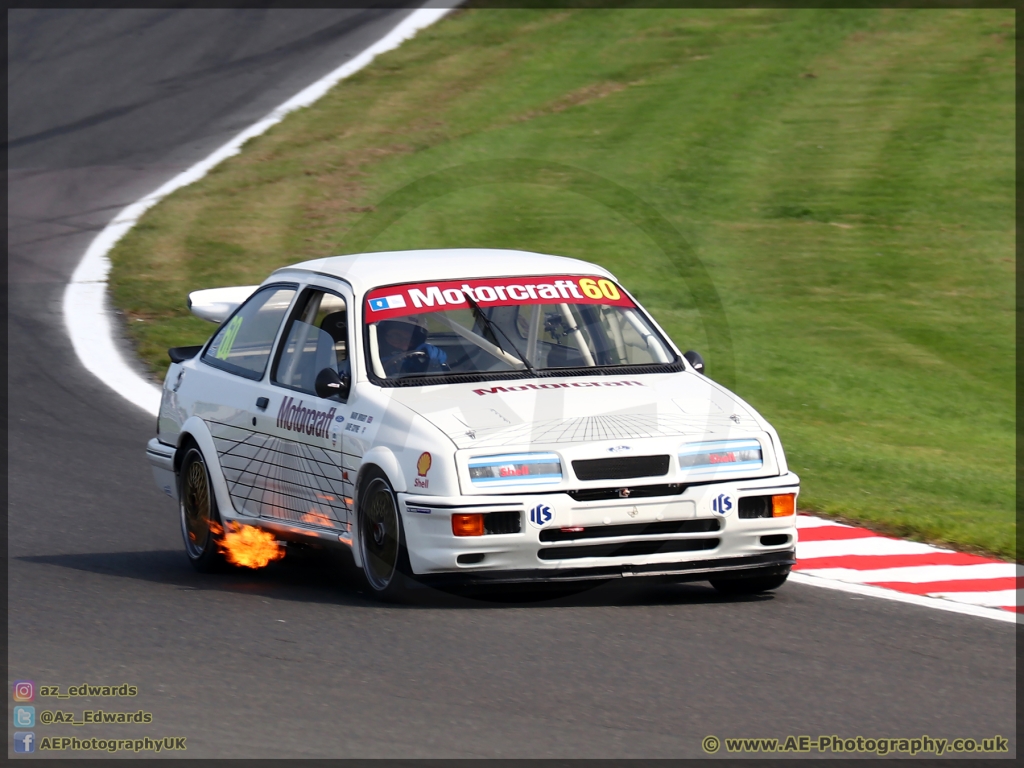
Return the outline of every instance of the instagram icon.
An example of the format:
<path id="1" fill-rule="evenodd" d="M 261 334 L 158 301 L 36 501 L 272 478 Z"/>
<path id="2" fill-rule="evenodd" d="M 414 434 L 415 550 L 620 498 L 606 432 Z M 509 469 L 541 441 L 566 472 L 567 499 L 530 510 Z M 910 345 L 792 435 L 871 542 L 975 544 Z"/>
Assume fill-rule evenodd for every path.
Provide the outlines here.
<path id="1" fill-rule="evenodd" d="M 14 701 L 23 702 L 31 702 L 34 698 L 34 683 L 31 681 L 16 681 L 13 685 L 13 695 Z"/>

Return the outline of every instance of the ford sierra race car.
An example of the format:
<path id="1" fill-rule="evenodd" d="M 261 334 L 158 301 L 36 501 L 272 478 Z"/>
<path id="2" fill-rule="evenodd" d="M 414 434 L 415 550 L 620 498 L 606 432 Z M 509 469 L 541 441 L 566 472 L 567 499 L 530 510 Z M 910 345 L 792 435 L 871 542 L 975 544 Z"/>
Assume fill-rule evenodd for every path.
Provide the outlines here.
<path id="1" fill-rule="evenodd" d="M 205 345 L 171 349 L 155 436 L 146 448 L 158 487 L 178 502 L 187 558 L 202 572 L 221 563 L 225 530 L 254 529 L 274 535 L 274 541 L 345 547 L 374 595 L 392 597 L 415 583 L 477 585 L 642 578 L 708 582 L 724 592 L 762 592 L 782 586 L 795 560 L 797 476 L 789 470 L 778 434 L 751 406 L 703 374 L 701 356 L 680 350 L 610 272 L 585 261 L 518 251 L 461 249 L 358 254 L 309 261 L 274 271 L 261 285 L 201 290 L 189 294 L 191 312 L 220 326 Z"/>

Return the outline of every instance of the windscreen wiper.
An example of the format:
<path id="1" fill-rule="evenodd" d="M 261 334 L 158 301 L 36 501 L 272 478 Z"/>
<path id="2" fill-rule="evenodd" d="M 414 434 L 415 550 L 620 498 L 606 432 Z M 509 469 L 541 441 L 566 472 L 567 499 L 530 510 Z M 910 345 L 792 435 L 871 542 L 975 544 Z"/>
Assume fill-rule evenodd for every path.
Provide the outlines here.
<path id="1" fill-rule="evenodd" d="M 497 339 L 496 331 L 501 333 L 516 354 L 524 364 L 529 372 L 534 376 L 538 375 L 536 370 L 531 363 L 516 346 L 509 336 L 485 314 L 476 301 L 469 295 L 468 291 L 463 291 L 466 300 L 473 312 L 475 318 L 482 322 L 486 329 L 490 331 L 496 342 Z M 499 343 L 498 347 L 501 348 Z"/>

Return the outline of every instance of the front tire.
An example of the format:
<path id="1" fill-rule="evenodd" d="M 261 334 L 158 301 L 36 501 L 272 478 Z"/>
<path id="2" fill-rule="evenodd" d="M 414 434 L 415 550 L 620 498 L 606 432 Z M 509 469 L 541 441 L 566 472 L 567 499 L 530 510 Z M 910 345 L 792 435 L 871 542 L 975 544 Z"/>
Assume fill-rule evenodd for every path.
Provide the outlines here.
<path id="1" fill-rule="evenodd" d="M 189 562 L 199 573 L 209 573 L 219 571 L 225 567 L 225 560 L 217 545 L 218 532 L 223 530 L 206 462 L 198 447 L 192 445 L 188 447 L 179 472 L 179 502 L 182 534 Z"/>
<path id="2" fill-rule="evenodd" d="M 385 474 L 377 468 L 369 468 L 362 481 L 358 499 L 357 518 L 359 551 L 363 574 L 371 593 L 379 599 L 392 600 L 403 597 L 406 591 L 406 579 L 411 574 L 397 499 L 393 489 Z"/>
<path id="3" fill-rule="evenodd" d="M 730 578 L 710 579 L 711 586 L 723 594 L 736 595 L 749 595 L 758 594 L 774 590 L 782 586 L 788 578 L 788 573 L 779 575 L 742 578 Z"/>

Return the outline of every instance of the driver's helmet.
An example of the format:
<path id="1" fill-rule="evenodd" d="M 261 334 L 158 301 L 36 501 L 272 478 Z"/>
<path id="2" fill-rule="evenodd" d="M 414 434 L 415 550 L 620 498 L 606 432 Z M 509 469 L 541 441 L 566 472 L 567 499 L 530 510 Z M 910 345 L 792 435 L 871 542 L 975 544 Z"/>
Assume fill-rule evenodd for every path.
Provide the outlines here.
<path id="1" fill-rule="evenodd" d="M 380 321 L 377 325 L 377 335 L 382 355 L 388 357 L 402 352 L 415 350 L 426 342 L 428 332 L 425 324 L 420 317 L 414 315 L 405 317 Z M 394 344 L 389 340 L 389 336 L 404 339 L 409 338 L 405 347 Z"/>

